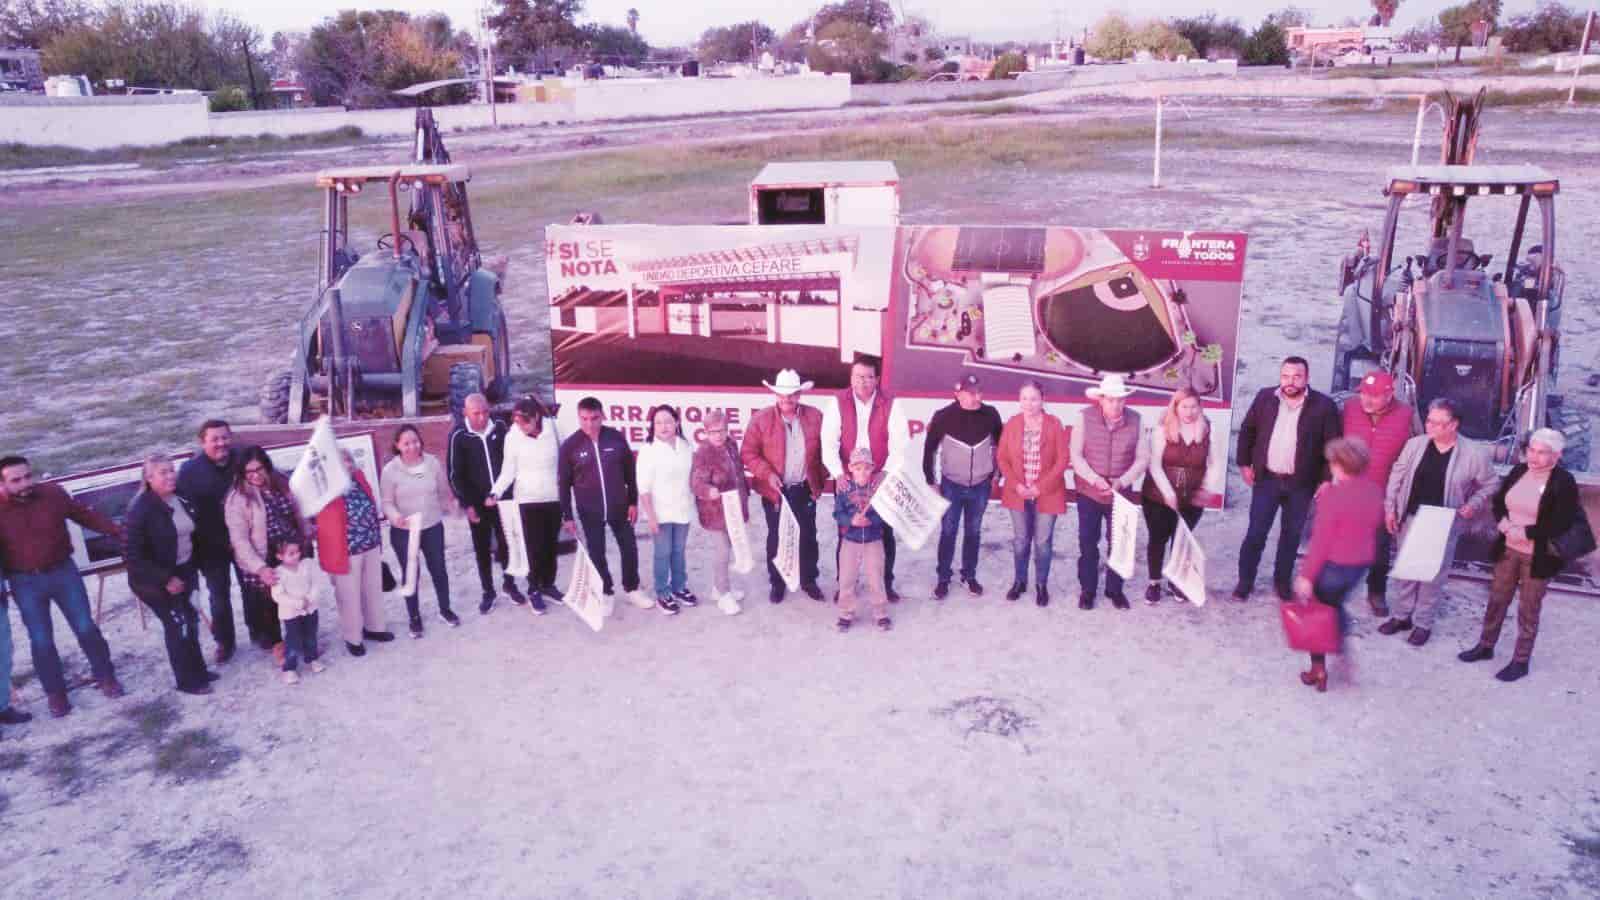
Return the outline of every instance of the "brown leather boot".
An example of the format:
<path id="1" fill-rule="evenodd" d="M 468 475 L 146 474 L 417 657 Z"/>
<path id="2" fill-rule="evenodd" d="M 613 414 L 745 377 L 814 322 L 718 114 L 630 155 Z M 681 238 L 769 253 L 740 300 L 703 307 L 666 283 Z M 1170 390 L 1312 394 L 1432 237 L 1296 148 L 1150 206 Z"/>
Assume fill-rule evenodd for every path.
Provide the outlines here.
<path id="1" fill-rule="evenodd" d="M 64 690 L 60 692 L 46 692 L 48 708 L 53 718 L 60 718 L 70 714 L 72 707 Z"/>

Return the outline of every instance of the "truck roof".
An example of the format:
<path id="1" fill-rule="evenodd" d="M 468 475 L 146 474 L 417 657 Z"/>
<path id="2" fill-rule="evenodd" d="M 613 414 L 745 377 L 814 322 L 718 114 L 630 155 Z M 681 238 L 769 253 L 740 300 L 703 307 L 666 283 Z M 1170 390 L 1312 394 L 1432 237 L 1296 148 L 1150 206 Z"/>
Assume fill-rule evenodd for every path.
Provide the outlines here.
<path id="1" fill-rule="evenodd" d="M 1434 165 L 1393 167 L 1388 172 L 1384 191 L 1386 195 L 1397 193 L 1458 194 L 1521 194 L 1526 192 L 1553 194 L 1559 191 L 1559 180 L 1543 169 L 1533 165 Z"/>
<path id="2" fill-rule="evenodd" d="M 829 185 L 889 185 L 899 183 L 898 171 L 892 161 L 801 161 L 768 163 L 750 184 L 754 188 Z"/>
<path id="3" fill-rule="evenodd" d="M 360 185 L 370 181 L 386 182 L 398 175 L 403 180 L 437 183 L 469 181 L 471 176 L 469 167 L 461 164 L 404 164 L 400 165 L 382 165 L 322 170 L 317 173 L 315 182 L 318 187 L 332 187 L 339 183 Z"/>

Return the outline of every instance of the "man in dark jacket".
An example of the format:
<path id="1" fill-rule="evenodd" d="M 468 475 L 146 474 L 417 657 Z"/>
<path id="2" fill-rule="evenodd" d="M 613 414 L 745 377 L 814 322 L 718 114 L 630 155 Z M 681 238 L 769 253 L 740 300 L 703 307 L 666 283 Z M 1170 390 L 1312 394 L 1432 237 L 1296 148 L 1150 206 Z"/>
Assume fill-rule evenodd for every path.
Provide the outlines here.
<path id="1" fill-rule="evenodd" d="M 509 554 L 497 507 L 485 503 L 501 470 L 506 432 L 505 425 L 491 418 L 488 399 L 479 393 L 465 399 L 463 421 L 450 432 L 447 450 L 447 475 L 452 490 L 467 516 L 482 592 L 479 608 L 481 615 L 489 612 L 496 598 L 492 575 L 491 553 L 502 569 L 502 587 L 515 604 L 524 604 L 525 598 L 510 575 L 504 573 Z"/>
<path id="2" fill-rule="evenodd" d="M 1003 424 L 996 408 L 982 402 L 981 385 L 976 374 L 962 375 L 955 385 L 955 401 L 934 413 L 926 433 L 922 467 L 928 484 L 939 488 L 941 495 L 951 503 L 942 517 L 937 559 L 935 597 L 941 601 L 947 596 L 952 575 L 956 535 L 964 525 L 960 578 L 972 595 L 981 595 L 983 589 L 976 576 L 982 517 L 989 501 L 995 468 L 995 456 Z M 937 456 L 941 470 L 936 480 L 934 462 Z"/>
<path id="3" fill-rule="evenodd" d="M 641 609 L 655 608 L 655 600 L 639 589 L 638 554 L 633 525 L 637 517 L 638 490 L 635 475 L 635 457 L 621 431 L 603 425 L 604 415 L 602 403 L 592 395 L 578 402 L 579 430 L 561 443 L 557 465 L 559 499 L 564 526 L 575 535 L 580 527 L 587 553 L 601 577 L 605 595 L 612 595 L 614 584 L 606 556 L 605 535 L 608 526 L 617 542 L 621 559 L 623 588 L 630 603 Z"/>
<path id="4" fill-rule="evenodd" d="M 57 484 L 34 484 L 30 463 L 21 456 L 0 458 L 0 560 L 0 574 L 8 583 L 29 638 L 35 670 L 54 718 L 71 712 L 61 661 L 54 641 L 51 602 L 58 606 L 87 658 L 97 686 L 109 698 L 123 697 L 124 689 L 116 677 L 106 641 L 94 621 L 87 591 L 73 558 L 73 547 L 65 522 L 69 518 L 88 529 L 122 539 L 122 528 L 72 497 Z M 9 678 L 0 689 L 10 691 Z M 0 625 L 10 626 L 1 616 Z"/>
<path id="5" fill-rule="evenodd" d="M 184 462 L 178 472 L 177 493 L 194 509 L 196 526 L 193 538 L 193 562 L 204 581 L 208 592 L 212 634 L 216 644 L 215 659 L 218 664 L 227 662 L 236 650 L 236 636 L 231 597 L 233 554 L 223 509 L 224 500 L 234 481 L 236 460 L 231 444 L 231 427 L 221 419 L 209 419 L 197 430 L 200 452 Z M 277 642 L 277 636 L 252 632 L 251 641 L 266 650 Z M 255 625 L 258 617 L 246 615 L 247 627 Z"/>
<path id="6" fill-rule="evenodd" d="M 1240 550 L 1238 580 L 1231 599 L 1241 603 L 1249 599 L 1273 521 L 1282 513 L 1272 582 L 1280 598 L 1292 597 L 1293 570 L 1305 520 L 1315 494 L 1330 476 L 1323 451 L 1327 443 L 1342 434 L 1341 413 L 1330 397 L 1308 388 L 1309 365 L 1303 357 L 1289 356 L 1281 363 L 1279 388 L 1262 388 L 1252 403 L 1240 428 L 1236 459 L 1245 482 L 1253 488 L 1247 532 Z"/>

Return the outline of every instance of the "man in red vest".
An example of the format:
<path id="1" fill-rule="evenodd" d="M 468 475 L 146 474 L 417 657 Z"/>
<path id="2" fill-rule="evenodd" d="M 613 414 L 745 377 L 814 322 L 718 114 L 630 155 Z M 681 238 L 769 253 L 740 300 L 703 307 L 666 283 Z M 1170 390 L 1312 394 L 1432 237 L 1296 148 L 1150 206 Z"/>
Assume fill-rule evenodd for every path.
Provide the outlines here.
<path id="1" fill-rule="evenodd" d="M 1357 396 L 1345 402 L 1342 414 L 1344 436 L 1361 441 L 1368 449 L 1371 461 L 1360 476 L 1386 490 L 1393 467 L 1407 441 L 1422 432 L 1416 409 L 1396 399 L 1393 378 L 1388 372 L 1374 371 L 1362 378 Z M 1367 576 L 1368 602 L 1374 614 L 1379 617 L 1390 615 L 1386 600 L 1386 589 L 1393 547 L 1393 536 L 1380 528 L 1375 560 Z"/>
<path id="2" fill-rule="evenodd" d="M 871 452 L 875 473 L 884 469 L 888 460 L 900 458 L 909 438 L 904 418 L 892 414 L 892 399 L 879 389 L 880 361 L 876 356 L 858 353 L 850 369 L 850 388 L 837 395 L 835 405 L 824 410 L 821 431 L 824 465 L 835 482 L 846 474 L 849 457 L 856 446 L 868 446 Z M 885 584 L 889 601 L 898 603 L 899 597 L 892 584 L 896 545 L 892 529 L 884 525 L 882 539 L 885 561 Z"/>

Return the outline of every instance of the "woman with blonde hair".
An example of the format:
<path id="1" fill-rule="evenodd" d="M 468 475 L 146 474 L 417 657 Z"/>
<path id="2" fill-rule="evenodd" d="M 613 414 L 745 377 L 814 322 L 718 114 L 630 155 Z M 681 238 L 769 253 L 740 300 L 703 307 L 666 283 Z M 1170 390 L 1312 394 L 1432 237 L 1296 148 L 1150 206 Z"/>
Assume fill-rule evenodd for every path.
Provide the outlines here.
<path id="1" fill-rule="evenodd" d="M 167 456 L 156 454 L 145 458 L 141 485 L 126 514 L 124 557 L 131 589 L 162 623 L 167 653 L 179 692 L 201 695 L 213 693 L 209 683 L 217 677 L 206 668 L 199 642 L 198 613 L 189 601 L 198 581 L 198 571 L 193 558 L 194 509 L 177 494 L 177 471 Z"/>
<path id="2" fill-rule="evenodd" d="M 1159 424 L 1150 434 L 1150 464 L 1141 495 L 1142 506 L 1149 533 L 1147 556 L 1149 583 L 1146 590 L 1146 601 L 1152 605 L 1160 601 L 1166 551 L 1176 533 L 1180 517 L 1188 528 L 1193 529 L 1213 495 L 1205 485 L 1215 484 L 1220 475 L 1218 464 L 1224 457 L 1212 454 L 1210 423 L 1204 413 L 1199 396 L 1193 389 L 1184 386 L 1175 392 Z M 1180 603 L 1190 599 L 1174 590 L 1172 597 Z"/>

